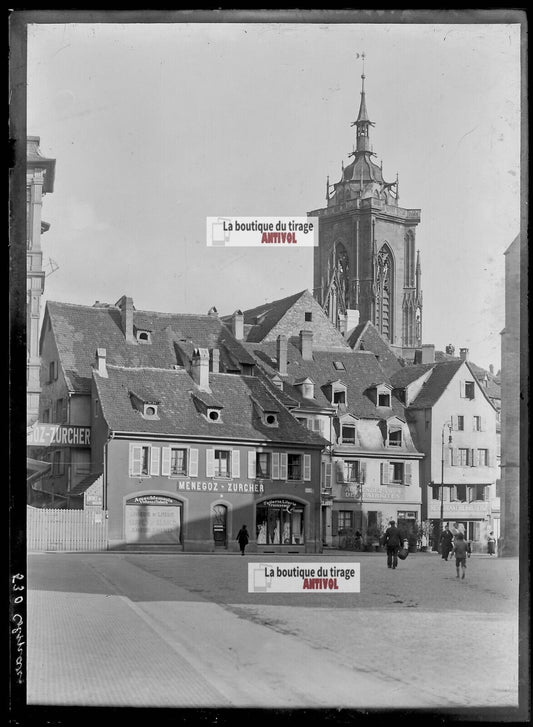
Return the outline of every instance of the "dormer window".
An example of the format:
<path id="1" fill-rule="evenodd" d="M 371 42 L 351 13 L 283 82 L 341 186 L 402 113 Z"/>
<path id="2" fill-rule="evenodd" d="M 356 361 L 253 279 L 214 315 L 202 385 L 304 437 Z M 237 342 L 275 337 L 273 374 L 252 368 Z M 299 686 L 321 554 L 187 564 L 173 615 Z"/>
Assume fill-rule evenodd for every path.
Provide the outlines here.
<path id="1" fill-rule="evenodd" d="M 159 419 L 158 414 L 158 406 L 155 404 L 144 404 L 143 409 L 143 417 L 146 419 Z"/>
<path id="2" fill-rule="evenodd" d="M 378 406 L 385 407 L 390 407 L 391 403 L 391 396 L 389 392 L 384 392 L 386 393 L 378 393 Z"/>
<path id="3" fill-rule="evenodd" d="M 263 415 L 263 422 L 266 426 L 273 427 L 277 427 L 278 425 L 278 419 L 277 414 L 270 412 L 268 412 Z"/>
<path id="4" fill-rule="evenodd" d="M 346 404 L 346 391 L 344 390 L 333 391 L 333 403 L 336 404 Z"/>
<path id="5" fill-rule="evenodd" d="M 398 428 L 394 428 L 389 430 L 388 437 L 388 446 L 395 447 L 402 447 L 402 430 Z"/>
<path id="6" fill-rule="evenodd" d="M 343 425 L 341 428 L 341 440 L 343 444 L 355 444 L 355 426 L 351 425 Z"/>
<path id="7" fill-rule="evenodd" d="M 217 422 L 221 421 L 221 414 L 220 410 L 212 408 L 208 408 L 206 413 L 207 419 L 211 422 Z"/>
<path id="8" fill-rule="evenodd" d="M 140 343 L 144 343 L 148 344 L 151 343 L 151 332 L 146 330 L 137 330 L 136 337 L 138 342 Z"/>

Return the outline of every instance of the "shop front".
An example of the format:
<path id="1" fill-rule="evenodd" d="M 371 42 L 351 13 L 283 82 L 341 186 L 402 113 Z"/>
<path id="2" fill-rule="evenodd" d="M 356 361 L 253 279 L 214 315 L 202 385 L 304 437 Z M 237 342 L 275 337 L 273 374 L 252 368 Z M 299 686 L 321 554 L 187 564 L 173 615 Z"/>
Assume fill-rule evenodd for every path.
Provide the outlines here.
<path id="1" fill-rule="evenodd" d="M 258 549 L 275 546 L 294 547 L 305 546 L 305 504 L 289 499 L 275 498 L 261 502 L 256 508 L 256 537 Z"/>
<path id="2" fill-rule="evenodd" d="M 490 530 L 490 502 L 469 502 L 465 503 L 443 502 L 443 514 L 442 527 L 449 526 L 453 534 L 461 532 L 464 538 L 471 543 L 472 552 L 483 552 L 486 547 L 487 537 Z M 440 505 L 434 501 L 429 502 L 429 517 L 432 535 L 433 550 L 438 550 L 438 538 L 441 523 L 440 516 Z"/>

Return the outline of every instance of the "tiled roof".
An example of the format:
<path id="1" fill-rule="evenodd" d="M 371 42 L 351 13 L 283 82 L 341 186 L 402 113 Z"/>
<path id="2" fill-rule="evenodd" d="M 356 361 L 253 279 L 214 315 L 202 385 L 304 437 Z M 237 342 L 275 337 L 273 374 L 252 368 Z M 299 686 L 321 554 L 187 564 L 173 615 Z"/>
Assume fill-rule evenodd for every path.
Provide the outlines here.
<path id="1" fill-rule="evenodd" d="M 347 403 L 346 412 L 362 418 L 381 419 L 395 415 L 405 420 L 404 406 L 393 396 L 391 399 L 392 408 L 376 407 L 369 395 L 369 388 L 376 383 L 390 384 L 390 380 L 381 367 L 374 354 L 369 352 L 343 351 L 336 350 L 326 351 L 313 351 L 313 361 L 302 359 L 299 349 L 289 343 L 287 349 L 287 377 L 282 377 L 284 384 L 283 392 L 306 408 L 331 408 L 331 403 L 323 390 L 332 380 L 339 380 L 347 386 Z M 276 359 L 276 343 L 246 343 L 247 348 L 255 357 L 258 364 L 270 378 L 277 373 L 271 359 Z M 294 383 L 308 376 L 315 384 L 315 396 L 313 400 L 304 398 Z M 344 363 L 344 370 L 335 369 L 334 362 Z"/>
<path id="2" fill-rule="evenodd" d="M 438 400 L 463 363 L 464 362 L 460 360 L 448 361 L 429 365 L 432 369 L 430 376 L 423 385 L 417 397 L 410 405 L 411 408 L 431 408 Z"/>
<path id="3" fill-rule="evenodd" d="M 216 348 L 220 349 L 220 363 L 223 368 L 238 369 L 240 364 L 253 364 L 253 359 L 217 316 L 186 314 L 173 314 L 133 310 L 134 327 L 151 330 L 151 343 L 127 343 L 121 328 L 121 313 L 119 307 L 106 305 L 86 306 L 48 301 L 46 309 L 59 353 L 60 364 L 64 371 L 70 390 L 89 392 L 96 347 L 106 348 L 106 362 L 118 365 L 168 368 L 185 363 L 184 359 L 195 347 Z M 46 334 L 46 318 L 41 335 L 41 344 Z"/>
<path id="4" fill-rule="evenodd" d="M 243 311 L 244 320 L 244 324 L 251 326 L 248 331 L 246 339 L 250 342 L 260 342 L 288 311 L 302 296 L 308 292 L 306 289 L 300 292 L 282 299 L 267 303 L 257 307 Z"/>
<path id="5" fill-rule="evenodd" d="M 232 374 L 209 374 L 211 394 L 223 407 L 220 423 L 211 422 L 198 411 L 194 404 L 193 397 L 199 390 L 187 372 L 180 370 L 133 368 L 120 367 L 109 365 L 107 379 L 93 373 L 104 418 L 112 431 L 145 433 L 147 437 L 158 434 L 219 439 L 261 440 L 282 443 L 323 446 L 327 443 L 322 437 L 302 427 L 273 397 L 257 377 Z M 158 419 L 144 419 L 141 413 L 133 408 L 128 396 L 128 391 L 137 386 L 149 385 L 159 396 Z M 279 427 L 270 427 L 263 424 L 254 406 L 254 399 L 266 410 L 278 410 Z"/>
<path id="6" fill-rule="evenodd" d="M 384 371 L 389 377 L 402 368 L 401 364 L 390 348 L 386 341 L 382 338 L 375 326 L 370 321 L 366 321 L 355 328 L 350 335 L 347 342 L 352 349 L 356 351 L 361 350 L 370 351 L 374 354 L 379 356 L 379 362 Z"/>
<path id="7" fill-rule="evenodd" d="M 468 361 L 470 369 L 477 379 L 488 398 L 501 399 L 501 383 L 498 377 L 472 362 Z M 438 362 L 453 361 L 463 361 L 461 359 L 441 351 L 435 351 L 435 359 Z M 486 377 L 488 379 L 488 383 L 485 387 L 484 381 Z"/>

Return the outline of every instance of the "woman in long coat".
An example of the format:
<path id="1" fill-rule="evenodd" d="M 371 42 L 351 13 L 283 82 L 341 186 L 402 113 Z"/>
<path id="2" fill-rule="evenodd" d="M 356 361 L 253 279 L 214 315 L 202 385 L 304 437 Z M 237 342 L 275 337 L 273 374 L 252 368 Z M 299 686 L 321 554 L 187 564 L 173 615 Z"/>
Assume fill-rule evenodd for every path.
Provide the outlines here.
<path id="1" fill-rule="evenodd" d="M 247 526 L 243 525 L 238 534 L 236 539 L 239 543 L 240 548 L 242 557 L 244 555 L 245 547 L 249 541 L 249 534 L 247 530 Z"/>

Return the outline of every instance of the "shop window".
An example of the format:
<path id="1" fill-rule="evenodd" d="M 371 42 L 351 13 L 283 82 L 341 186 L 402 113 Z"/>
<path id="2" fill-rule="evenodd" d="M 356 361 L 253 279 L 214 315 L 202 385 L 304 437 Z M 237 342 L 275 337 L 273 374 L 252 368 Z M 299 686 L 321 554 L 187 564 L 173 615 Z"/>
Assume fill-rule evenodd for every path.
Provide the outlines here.
<path id="1" fill-rule="evenodd" d="M 298 481 L 303 479 L 302 474 L 302 455 L 296 454 L 288 453 L 287 458 L 287 480 L 292 481 Z"/>
<path id="2" fill-rule="evenodd" d="M 270 453 L 262 452 L 256 452 L 256 478 L 269 479 L 271 476 L 271 457 Z"/>
<path id="3" fill-rule="evenodd" d="M 214 477 L 231 477 L 231 452 L 227 450 L 214 450 Z"/>
<path id="4" fill-rule="evenodd" d="M 477 454 L 478 452 L 478 466 L 488 466 L 488 450 L 486 449 L 478 449 Z"/>
<path id="5" fill-rule="evenodd" d="M 354 514 L 353 511 L 338 511 L 338 534 L 344 534 L 346 530 L 353 529 L 353 518 Z"/>
<path id="6" fill-rule="evenodd" d="M 341 429 L 341 438 L 343 444 L 355 444 L 355 426 L 345 425 Z"/>
<path id="7" fill-rule="evenodd" d="M 280 499 L 267 501 L 257 506 L 256 515 L 256 536 L 258 545 L 301 545 L 305 543 L 304 532 L 304 507 L 289 500 Z"/>

